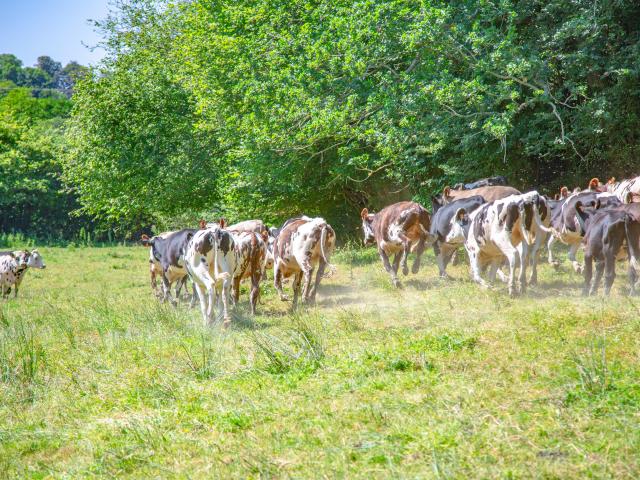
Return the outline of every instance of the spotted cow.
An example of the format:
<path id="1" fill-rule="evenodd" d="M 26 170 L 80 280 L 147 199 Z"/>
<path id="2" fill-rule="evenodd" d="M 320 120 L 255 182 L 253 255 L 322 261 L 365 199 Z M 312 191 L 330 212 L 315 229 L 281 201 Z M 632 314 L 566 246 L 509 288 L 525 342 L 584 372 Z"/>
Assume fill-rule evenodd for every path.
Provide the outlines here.
<path id="1" fill-rule="evenodd" d="M 262 277 L 266 277 L 266 269 L 270 269 L 273 268 L 273 245 L 275 238 L 272 234 L 272 229 L 267 228 L 262 220 L 249 220 L 241 222 L 226 227 L 226 229 L 235 235 L 235 234 L 243 232 L 253 232 L 259 234 L 262 238 L 266 238 L 267 246 L 267 255 L 265 265 L 265 269 L 262 273 Z"/>
<path id="2" fill-rule="evenodd" d="M 302 301 L 306 304 L 313 304 L 321 280 L 325 274 L 325 270 L 333 271 L 334 267 L 329 263 L 329 257 L 335 247 L 336 236 L 332 227 L 322 218 L 310 218 L 306 216 L 288 220 L 279 231 L 274 243 L 274 285 L 280 296 L 281 300 L 285 301 L 289 299 L 284 293 L 282 285 L 283 278 L 294 276 L 293 285 L 293 308 L 297 306 L 302 281 L 304 280 L 302 287 Z M 312 285 L 312 276 L 317 267 L 315 281 Z"/>
<path id="3" fill-rule="evenodd" d="M 269 235 L 266 229 L 258 233 L 254 231 L 241 231 L 237 233 L 233 233 L 234 245 L 236 256 L 236 262 L 233 274 L 232 297 L 236 305 L 239 301 L 240 287 L 240 282 L 247 277 L 251 280 L 250 301 L 251 314 L 255 314 L 256 308 L 260 293 L 260 282 L 266 265 L 268 252 L 267 243 Z"/>
<path id="4" fill-rule="evenodd" d="M 482 285 L 487 286 L 480 273 L 488 268 L 488 280 L 493 282 L 500 266 L 506 258 L 509 268 L 509 276 L 500 275 L 508 282 L 509 295 L 515 296 L 519 293 L 516 287 L 516 267 L 520 265 L 519 281 L 521 294 L 526 290 L 526 269 L 529 262 L 530 248 L 535 244 L 535 236 L 538 231 L 556 234 L 553 230 L 546 227 L 541 223 L 540 212 L 542 201 L 537 191 L 514 195 L 482 205 L 470 214 L 465 243 L 465 248 L 469 256 L 473 280 Z M 458 228 L 463 229 L 464 225 L 458 222 Z M 456 217 L 460 217 L 459 212 Z"/>
<path id="5" fill-rule="evenodd" d="M 0 291 L 4 299 L 8 296 L 12 288 L 14 289 L 14 298 L 17 297 L 19 288 L 27 272 L 28 268 L 44 269 L 46 266 L 42 257 L 36 249 L 29 251 L 0 252 Z"/>
<path id="6" fill-rule="evenodd" d="M 418 203 L 406 201 L 389 205 L 376 214 L 369 213 L 366 208 L 361 211 L 362 225 L 365 245 L 376 244 L 385 269 L 390 274 L 394 287 L 401 287 L 397 275 L 400 264 L 405 277 L 409 272 L 407 261 L 409 253 L 414 249 L 416 256 L 412 268 L 414 274 L 418 272 L 420 267 L 421 256 L 427 244 L 431 244 L 435 239 L 430 232 L 431 218 L 427 210 Z M 395 254 L 392 265 L 389 260 L 391 254 Z"/>

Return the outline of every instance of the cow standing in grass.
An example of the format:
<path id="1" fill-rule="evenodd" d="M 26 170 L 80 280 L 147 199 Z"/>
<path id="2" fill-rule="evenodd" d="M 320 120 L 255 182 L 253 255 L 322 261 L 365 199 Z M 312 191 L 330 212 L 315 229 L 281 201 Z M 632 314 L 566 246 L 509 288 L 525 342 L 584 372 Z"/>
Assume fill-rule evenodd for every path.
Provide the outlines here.
<path id="1" fill-rule="evenodd" d="M 247 277 L 251 280 L 250 299 L 250 305 L 251 313 L 255 314 L 256 308 L 260 293 L 260 282 L 264 272 L 267 259 L 267 243 L 269 235 L 265 228 L 260 234 L 253 231 L 242 231 L 238 233 L 233 233 L 234 245 L 236 256 L 235 267 L 233 273 L 232 297 L 236 305 L 239 301 L 240 287 L 240 282 Z"/>
<path id="2" fill-rule="evenodd" d="M 296 219 L 288 220 L 280 230 L 274 242 L 274 285 L 280 296 L 281 300 L 289 300 L 283 291 L 282 282 L 283 278 L 295 275 L 293 283 L 293 307 L 296 308 L 303 278 L 302 293 L 303 304 L 314 304 L 318 287 L 326 269 L 333 269 L 328 259 L 335 247 L 336 235 L 331 226 L 322 218 L 301 217 Z M 317 271 L 314 283 L 312 285 L 312 276 L 317 266 Z"/>
<path id="3" fill-rule="evenodd" d="M 14 290 L 14 298 L 17 297 L 19 288 L 27 272 L 28 268 L 44 269 L 46 266 L 42 257 L 36 249 L 32 251 L 22 251 L 0 252 L 0 291 L 4 299 L 8 296 L 12 287 Z"/>
<path id="4" fill-rule="evenodd" d="M 418 272 L 420 267 L 421 256 L 427 244 L 433 242 L 434 238 L 430 232 L 430 216 L 426 209 L 417 203 L 405 201 L 393 204 L 386 207 L 376 214 L 371 214 L 366 208 L 361 211 L 362 225 L 365 245 L 376 244 L 385 269 L 390 274 L 394 287 L 399 287 L 400 283 L 397 277 L 398 268 L 402 265 L 403 274 L 408 275 L 409 271 L 407 263 L 408 254 L 414 249 L 416 256 L 412 268 L 414 274 Z M 396 254 L 392 265 L 389 260 L 391 254 Z"/>
<path id="5" fill-rule="evenodd" d="M 236 266 L 237 256 L 235 249 L 235 242 L 231 233 L 224 229 L 224 222 L 207 227 L 193 234 L 186 248 L 184 259 L 186 268 L 194 284 L 200 303 L 204 325 L 212 323 L 214 316 L 214 302 L 217 293 L 219 305 L 222 309 L 222 314 L 224 321 L 223 326 L 227 327 L 231 321 L 228 305 L 230 297 L 233 275 Z"/>
<path id="6" fill-rule="evenodd" d="M 519 281 L 521 294 L 526 290 L 526 269 L 531 248 L 535 243 L 535 237 L 537 232 L 557 233 L 541 224 L 540 209 L 544 204 L 539 194 L 534 191 L 520 195 L 514 195 L 483 205 L 470 214 L 470 223 L 463 224 L 459 222 L 457 228 L 467 231 L 465 245 L 470 261 L 473 280 L 482 285 L 488 286 L 480 274 L 487 268 L 489 281 L 493 282 L 498 269 L 506 258 L 509 268 L 509 276 L 500 275 L 508 282 L 508 289 L 511 296 L 517 295 L 515 273 L 519 261 L 520 267 Z M 462 218 L 464 212 L 459 210 L 453 218 Z"/>

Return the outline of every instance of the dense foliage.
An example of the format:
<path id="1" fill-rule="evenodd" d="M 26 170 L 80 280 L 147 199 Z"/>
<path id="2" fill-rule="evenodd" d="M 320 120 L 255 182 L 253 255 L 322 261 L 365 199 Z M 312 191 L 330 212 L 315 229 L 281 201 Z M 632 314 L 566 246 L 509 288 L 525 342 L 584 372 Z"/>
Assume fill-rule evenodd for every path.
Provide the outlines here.
<path id="1" fill-rule="evenodd" d="M 63 68 L 49 57 L 39 57 L 37 66 L 23 68 L 21 63 L 14 55 L 2 54 L 0 58 L 0 213 L 0 232 L 16 231 L 54 240 L 76 236 L 87 220 L 69 214 L 79 207 L 74 196 L 65 189 L 60 178 L 62 171 L 60 159 L 64 146 L 64 122 L 69 117 L 72 103 L 67 97 L 73 87 L 77 74 L 83 70 L 72 66 Z M 75 74 L 68 73 L 75 68 Z"/>
<path id="2" fill-rule="evenodd" d="M 609 2 L 540 0 L 460 1 L 377 0 L 320 2 L 305 0 L 233 2 L 202 0 L 169 4 L 147 0 L 123 1 L 110 18 L 101 23 L 108 55 L 102 67 L 79 85 L 70 132 L 66 173 L 87 212 L 107 220 L 136 221 L 204 209 L 222 211 L 232 218 L 258 215 L 272 222 L 300 212 L 324 215 L 341 230 L 357 223 L 357 210 L 365 205 L 376 207 L 401 197 L 413 197 L 427 203 L 430 194 L 451 183 L 499 173 L 507 175 L 515 186 L 549 191 L 563 184 L 584 184 L 588 176 L 635 175 L 639 141 L 640 4 L 632 0 Z"/>

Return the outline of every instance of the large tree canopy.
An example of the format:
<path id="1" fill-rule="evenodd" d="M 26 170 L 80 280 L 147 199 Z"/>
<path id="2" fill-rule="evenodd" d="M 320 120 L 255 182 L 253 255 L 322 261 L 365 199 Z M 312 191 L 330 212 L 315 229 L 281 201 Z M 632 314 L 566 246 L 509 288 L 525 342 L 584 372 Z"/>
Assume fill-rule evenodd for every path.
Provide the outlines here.
<path id="1" fill-rule="evenodd" d="M 197 209 L 217 208 L 234 217 L 259 215 L 272 221 L 301 212 L 324 215 L 339 228 L 354 224 L 355 209 L 373 204 L 374 208 L 403 196 L 423 200 L 448 183 L 501 173 L 519 187 L 554 188 L 563 183 L 582 183 L 587 175 L 637 175 L 640 55 L 640 4 L 631 0 L 613 2 L 509 0 L 447 1 L 376 0 L 319 2 L 300 0 L 233 2 L 209 0 L 169 3 L 139 0 L 119 3 L 119 9 L 102 24 L 108 56 L 103 66 L 79 85 L 69 138 L 72 147 L 66 161 L 67 178 L 87 211 L 104 219 L 151 218 Z"/>

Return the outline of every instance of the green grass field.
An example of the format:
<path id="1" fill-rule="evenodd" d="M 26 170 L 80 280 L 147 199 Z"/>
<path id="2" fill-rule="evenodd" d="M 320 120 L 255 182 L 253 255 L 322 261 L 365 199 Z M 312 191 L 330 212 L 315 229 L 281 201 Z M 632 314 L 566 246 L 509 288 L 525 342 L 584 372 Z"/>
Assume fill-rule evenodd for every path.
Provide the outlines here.
<path id="1" fill-rule="evenodd" d="M 339 272 L 322 284 L 317 307 L 291 314 L 287 305 L 276 298 L 271 282 L 265 283 L 258 317 L 250 318 L 245 289 L 231 329 L 203 329 L 198 308 L 160 306 L 150 293 L 145 248 L 42 248 L 48 269 L 29 272 L 19 298 L 0 305 L 0 475 L 10 478 L 68 478 L 91 477 L 144 478 L 391 478 L 638 478 L 640 474 L 640 386 L 639 381 L 640 301 L 625 296 L 625 266 L 618 264 L 618 277 L 612 298 L 580 298 L 580 277 L 570 272 L 566 260 L 559 274 L 543 265 L 540 284 L 524 298 L 510 300 L 503 285 L 487 292 L 469 282 L 466 264 L 451 268 L 452 281 L 439 280 L 431 253 L 417 276 L 409 276 L 402 291 L 392 289 L 374 250 L 344 249 L 333 255 Z"/>

